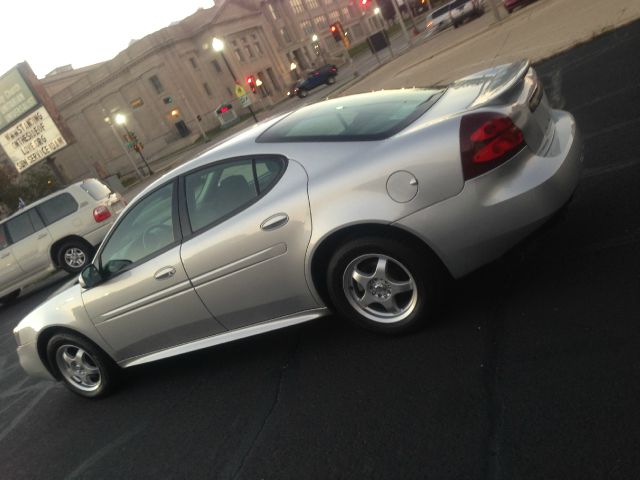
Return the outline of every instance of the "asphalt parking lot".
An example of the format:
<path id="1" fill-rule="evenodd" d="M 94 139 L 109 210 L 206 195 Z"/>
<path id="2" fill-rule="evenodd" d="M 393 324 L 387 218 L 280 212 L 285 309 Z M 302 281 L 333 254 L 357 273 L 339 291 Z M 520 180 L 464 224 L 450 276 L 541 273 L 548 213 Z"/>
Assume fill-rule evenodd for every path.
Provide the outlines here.
<path id="1" fill-rule="evenodd" d="M 575 114 L 585 139 L 585 167 L 580 186 L 564 215 L 505 257 L 453 285 L 439 320 L 419 334 L 395 338 L 381 337 L 353 328 L 334 317 L 129 370 L 122 391 L 102 401 L 86 401 L 67 392 L 63 386 L 27 378 L 18 367 L 12 328 L 31 308 L 41 302 L 57 285 L 30 293 L 11 307 L 0 307 L 0 479 L 119 478 L 187 478 L 298 479 L 302 478 L 557 479 L 633 479 L 640 470 L 640 416 L 638 412 L 640 361 L 640 141 L 640 22 L 633 23 L 536 65 L 552 103 Z"/>

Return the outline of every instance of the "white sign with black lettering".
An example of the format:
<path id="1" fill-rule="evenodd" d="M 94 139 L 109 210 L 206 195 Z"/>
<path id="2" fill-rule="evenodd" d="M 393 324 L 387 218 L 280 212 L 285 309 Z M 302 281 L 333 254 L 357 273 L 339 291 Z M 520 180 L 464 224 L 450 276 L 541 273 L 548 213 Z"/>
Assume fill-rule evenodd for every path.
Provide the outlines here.
<path id="1" fill-rule="evenodd" d="M 240 97 L 239 98 L 239 99 L 241 106 L 246 108 L 250 106 L 251 104 L 251 98 L 247 95 L 246 94 Z"/>
<path id="2" fill-rule="evenodd" d="M 0 134 L 0 144 L 19 172 L 23 171 L 46 158 L 67 145 L 62 135 L 45 108 L 42 106 L 8 129 Z"/>

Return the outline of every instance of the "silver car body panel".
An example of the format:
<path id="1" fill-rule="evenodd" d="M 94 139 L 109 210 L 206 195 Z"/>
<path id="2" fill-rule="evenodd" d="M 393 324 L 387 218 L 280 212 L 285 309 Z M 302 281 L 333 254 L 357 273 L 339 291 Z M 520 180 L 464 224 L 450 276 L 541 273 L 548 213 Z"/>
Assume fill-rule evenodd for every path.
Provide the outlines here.
<path id="1" fill-rule="evenodd" d="M 218 321 L 229 330 L 314 308 L 319 306 L 311 293 L 305 277 L 304 260 L 311 233 L 311 217 L 307 192 L 307 176 L 303 168 L 295 161 L 289 161 L 286 170 L 275 186 L 256 202 L 227 220 L 183 242 L 181 254 L 185 269 L 199 296 Z M 278 214 L 288 219 L 275 228 L 262 229 L 263 222 Z"/>
<path id="2" fill-rule="evenodd" d="M 226 330 L 213 317 L 203 304 L 190 283 L 180 258 L 180 247 L 176 246 L 145 262 L 117 275 L 101 284 L 82 292 L 83 301 L 89 315 L 103 339 L 107 342 L 115 353 L 114 357 L 117 361 L 127 358 L 141 355 L 199 338 L 216 334 Z M 176 272 L 168 278 L 157 279 L 156 274 L 166 268 L 173 268 Z"/>
<path id="3" fill-rule="evenodd" d="M 331 312 L 325 308 L 319 308 L 276 319 L 270 321 L 241 328 L 177 346 L 140 357 L 123 361 L 118 364 L 122 367 L 125 368 L 179 355 L 206 348 L 269 332 L 275 330 L 307 322 L 327 315 Z"/>
<path id="4" fill-rule="evenodd" d="M 569 199 L 576 187 L 581 171 L 582 143 L 572 115 L 550 109 L 533 70 L 524 61 L 487 70 L 452 83 L 430 109 L 403 130 L 387 139 L 371 141 L 259 143 L 255 139 L 283 116 L 253 126 L 158 179 L 137 198 L 183 174 L 218 161 L 247 156 L 271 154 L 288 158 L 288 169 L 271 191 L 243 210 L 210 229 L 188 238 L 179 246 L 83 293 L 89 314 L 66 310 L 57 313 L 53 323 L 65 324 L 94 340 L 124 367 L 139 364 L 301 322 L 327 313 L 312 280 L 311 267 L 315 252 L 330 235 L 348 227 L 371 224 L 394 227 L 410 233 L 429 245 L 454 277 L 460 277 L 496 258 L 548 218 Z M 502 165 L 465 182 L 463 175 L 460 147 L 461 117 L 484 112 L 509 116 L 522 131 L 527 145 Z M 47 321 L 42 314 L 65 298 L 58 295 L 25 318 L 16 329 L 20 346 L 32 343 Z M 167 265 L 177 270 L 171 282 L 159 284 L 153 275 Z M 80 296 L 77 285 L 70 290 Z M 279 228 L 268 230 L 273 221 Z M 340 98 L 330 101 L 340 106 Z M 127 208 L 135 207 L 136 199 Z"/>

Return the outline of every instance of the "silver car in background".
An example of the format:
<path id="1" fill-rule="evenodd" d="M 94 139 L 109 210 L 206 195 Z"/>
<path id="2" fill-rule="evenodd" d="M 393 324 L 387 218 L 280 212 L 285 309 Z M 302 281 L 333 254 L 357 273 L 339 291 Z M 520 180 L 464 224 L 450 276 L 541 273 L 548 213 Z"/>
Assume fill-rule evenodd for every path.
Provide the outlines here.
<path id="1" fill-rule="evenodd" d="M 257 125 L 173 171 L 152 184 L 125 209 L 98 251 L 93 263 L 82 271 L 80 283 L 48 300 L 27 316 L 14 330 L 21 365 L 30 375 L 63 380 L 72 391 L 87 397 L 105 396 L 116 383 L 118 370 L 315 319 L 333 312 L 366 328 L 388 334 L 409 332 L 426 324 L 434 313 L 443 279 L 461 277 L 503 254 L 567 203 L 578 183 L 583 149 L 573 116 L 549 107 L 541 83 L 527 61 L 491 68 L 455 82 L 445 88 L 420 88 L 361 94 L 317 103 Z"/>

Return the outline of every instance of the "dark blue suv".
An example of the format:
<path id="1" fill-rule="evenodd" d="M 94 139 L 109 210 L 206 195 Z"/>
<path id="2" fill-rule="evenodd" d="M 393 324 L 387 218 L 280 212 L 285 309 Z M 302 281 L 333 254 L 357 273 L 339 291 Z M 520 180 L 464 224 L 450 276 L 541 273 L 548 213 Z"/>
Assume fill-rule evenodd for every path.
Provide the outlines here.
<path id="1" fill-rule="evenodd" d="M 336 65 L 327 64 L 309 73 L 307 78 L 298 82 L 296 86 L 295 92 L 298 97 L 303 98 L 308 95 L 309 91 L 321 85 L 326 84 L 330 85 L 335 83 L 338 70 Z"/>

